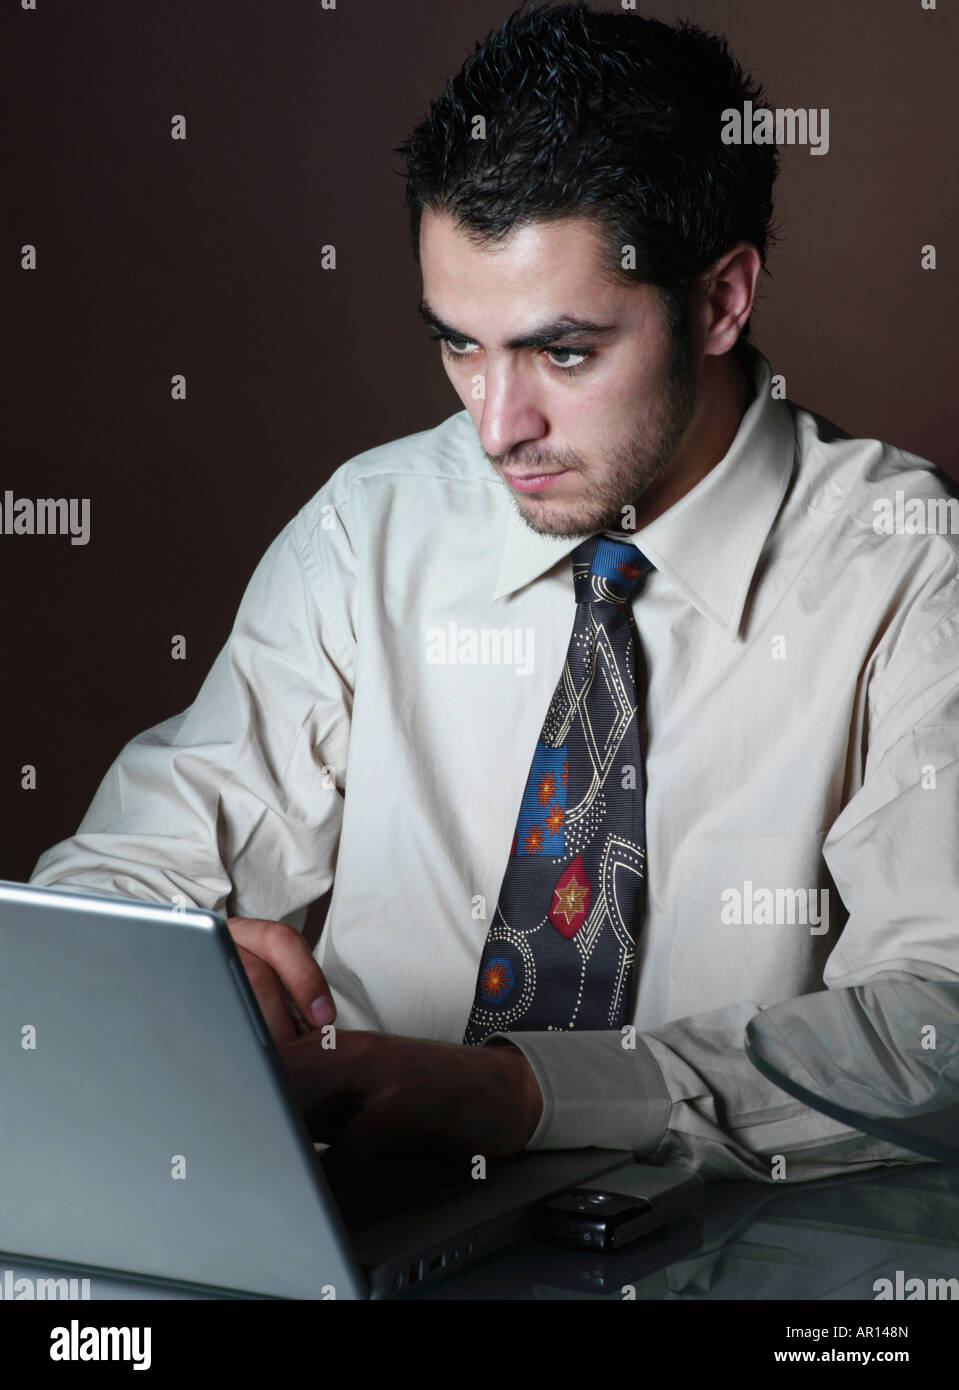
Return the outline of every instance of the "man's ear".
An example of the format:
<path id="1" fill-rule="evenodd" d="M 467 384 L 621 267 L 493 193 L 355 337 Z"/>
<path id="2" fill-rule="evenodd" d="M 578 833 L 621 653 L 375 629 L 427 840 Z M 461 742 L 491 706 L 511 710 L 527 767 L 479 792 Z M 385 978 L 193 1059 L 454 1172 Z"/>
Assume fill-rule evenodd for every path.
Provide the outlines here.
<path id="1" fill-rule="evenodd" d="M 759 251 L 752 243 L 741 241 L 729 249 L 703 276 L 703 289 L 699 301 L 702 350 L 705 355 L 722 355 L 734 346 L 753 308 L 761 266 Z"/>

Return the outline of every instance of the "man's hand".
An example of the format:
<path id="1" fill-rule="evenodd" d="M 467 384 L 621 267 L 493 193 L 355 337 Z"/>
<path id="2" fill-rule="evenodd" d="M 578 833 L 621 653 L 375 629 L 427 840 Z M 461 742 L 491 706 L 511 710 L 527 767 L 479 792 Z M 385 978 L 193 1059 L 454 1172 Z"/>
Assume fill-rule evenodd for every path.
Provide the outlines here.
<path id="1" fill-rule="evenodd" d="M 300 934 L 287 924 L 270 920 L 229 917 L 227 924 L 271 1034 L 277 1045 L 291 1042 L 302 1034 L 309 1035 L 309 1029 L 334 1022 L 335 1010 L 331 992 L 323 974 Z M 291 1011 L 284 987 L 289 993 L 303 1019 L 300 1025 Z"/>
<path id="2" fill-rule="evenodd" d="M 333 1144 L 337 1149 L 363 1155 L 407 1147 L 443 1147 L 500 1158 L 521 1151 L 539 1123 L 544 1098 L 524 1054 L 513 1045 L 466 1046 L 359 1031 L 336 1030 L 334 1049 L 316 1033 L 304 1035 L 279 1048 L 281 1061 L 314 1140 Z"/>

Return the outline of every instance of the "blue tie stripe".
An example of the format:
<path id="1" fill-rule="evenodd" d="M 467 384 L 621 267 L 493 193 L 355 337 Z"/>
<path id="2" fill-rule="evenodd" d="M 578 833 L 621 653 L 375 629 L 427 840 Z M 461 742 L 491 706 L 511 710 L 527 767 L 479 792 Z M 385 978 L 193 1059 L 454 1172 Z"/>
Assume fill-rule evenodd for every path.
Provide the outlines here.
<path id="1" fill-rule="evenodd" d="M 539 742 L 536 747 L 517 822 L 515 853 L 519 855 L 540 853 L 561 858 L 565 853 L 565 830 L 566 788 L 563 774 L 567 751 L 566 746 L 548 747 Z"/>
<path id="2" fill-rule="evenodd" d="M 619 542 L 607 538 L 600 540 L 590 568 L 590 573 L 622 582 L 622 571 L 620 567 L 624 564 L 635 565 L 640 573 L 652 568 L 651 562 L 637 547 L 629 543 Z M 627 585 L 631 589 L 634 585 L 634 581 Z"/>

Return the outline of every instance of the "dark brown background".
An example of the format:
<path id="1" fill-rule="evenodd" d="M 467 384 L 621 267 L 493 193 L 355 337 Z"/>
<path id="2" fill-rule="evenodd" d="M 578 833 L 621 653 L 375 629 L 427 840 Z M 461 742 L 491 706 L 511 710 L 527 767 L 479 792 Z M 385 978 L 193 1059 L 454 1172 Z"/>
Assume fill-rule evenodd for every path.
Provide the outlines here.
<path id="1" fill-rule="evenodd" d="M 4 334 L 11 347 L 0 494 L 91 498 L 92 541 L 84 548 L 63 537 L 0 537 L 4 652 L 0 877 L 27 879 L 41 850 L 74 831 L 108 765 L 127 738 L 189 705 L 228 631 L 245 584 L 270 539 L 343 461 L 366 448 L 435 424 L 460 408 L 415 312 L 420 282 L 406 242 L 399 161 L 391 153 L 474 46 L 514 8 L 510 0 L 345 0 L 328 12 L 316 0 L 39 0 L 36 13 L 5 5 L 2 38 L 14 115 L 2 279 L 13 306 Z M 890 439 L 956 473 L 956 400 L 957 16 L 951 4 L 926 13 L 918 0 L 660 0 L 641 11 L 668 20 L 683 16 L 727 35 L 742 65 L 763 77 L 770 105 L 830 108 L 830 153 L 785 148 L 776 211 L 782 234 L 754 323 L 754 340 L 786 378 L 788 394 L 854 433 Z M 37 244 L 39 269 L 19 270 L 19 247 Z M 170 400 L 170 376 L 186 373 L 187 401 Z M 937 245 L 939 269 L 920 270 L 922 244 Z M 188 660 L 170 659 L 171 634 L 187 635 Z M 336 272 L 319 269 L 322 244 L 336 244 Z M 20 790 L 20 768 L 37 765 L 38 790 Z M 188 140 L 171 141 L 170 119 L 185 114 Z"/>

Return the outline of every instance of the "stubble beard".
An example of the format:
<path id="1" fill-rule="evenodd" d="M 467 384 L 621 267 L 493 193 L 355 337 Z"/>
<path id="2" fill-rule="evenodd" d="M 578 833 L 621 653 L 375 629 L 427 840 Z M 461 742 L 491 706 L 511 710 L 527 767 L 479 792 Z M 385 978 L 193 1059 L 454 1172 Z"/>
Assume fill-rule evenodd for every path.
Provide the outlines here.
<path id="1" fill-rule="evenodd" d="M 697 388 L 696 366 L 686 341 L 676 341 L 665 387 L 654 415 L 642 433 L 614 446 L 602 454 L 603 471 L 598 481 L 575 451 L 546 455 L 523 455 L 521 460 L 526 470 L 542 464 L 547 472 L 566 467 L 586 478 L 577 501 L 565 504 L 510 490 L 520 519 L 536 534 L 555 537 L 588 535 L 601 530 L 624 530 L 624 513 L 627 506 L 638 508 L 643 496 L 673 458 L 695 412 Z M 502 464 L 505 458 L 489 456 L 491 462 Z"/>

